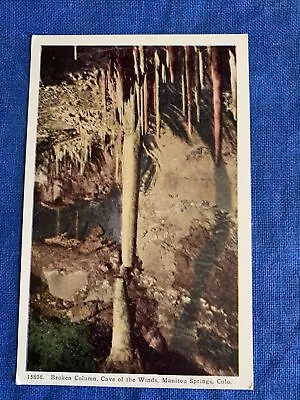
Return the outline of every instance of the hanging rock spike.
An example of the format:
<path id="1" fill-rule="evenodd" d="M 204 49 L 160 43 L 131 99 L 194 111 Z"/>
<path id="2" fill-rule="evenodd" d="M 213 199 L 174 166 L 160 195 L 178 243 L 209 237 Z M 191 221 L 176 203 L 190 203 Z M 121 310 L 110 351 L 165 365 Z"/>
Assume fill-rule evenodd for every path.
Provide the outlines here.
<path id="1" fill-rule="evenodd" d="M 123 100 L 124 96 L 123 89 L 123 84 L 122 80 L 121 75 L 118 69 L 117 68 L 116 75 L 116 104 L 118 111 L 119 115 L 120 123 L 122 123 L 123 109 Z"/>
<path id="2" fill-rule="evenodd" d="M 191 59 L 191 52 L 190 54 L 191 48 L 188 46 L 184 46 L 185 58 L 185 78 L 186 82 L 187 100 L 187 108 L 188 113 L 187 117 L 188 121 L 188 135 L 191 139 L 192 134 L 191 115 L 191 90 L 192 92 L 191 85 L 190 69 Z"/>
<path id="3" fill-rule="evenodd" d="M 184 67 L 183 70 L 181 77 L 181 83 L 182 99 L 182 112 L 184 116 L 185 114 L 185 107 L 186 109 L 185 100 L 185 95 L 186 97 L 185 90 L 185 82 L 184 71 Z"/>
<path id="4" fill-rule="evenodd" d="M 173 61 L 173 47 L 171 46 L 167 46 L 167 66 L 169 70 L 170 76 L 170 80 L 173 85 L 174 82 L 174 78 Z"/>
<path id="5" fill-rule="evenodd" d="M 140 69 L 143 76 L 145 73 L 145 66 L 144 51 L 143 46 L 141 46 L 139 47 L 140 61 Z"/>
<path id="6" fill-rule="evenodd" d="M 139 85 L 139 76 L 138 59 L 138 48 L 136 47 L 134 47 L 133 50 L 134 63 L 134 67 L 136 78 L 136 79 Z"/>
<path id="7" fill-rule="evenodd" d="M 77 61 L 77 47 L 78 46 L 74 45 L 74 60 Z"/>
<path id="8" fill-rule="evenodd" d="M 231 90 L 232 100 L 231 98 L 232 106 L 232 113 L 235 120 L 237 119 L 237 83 L 236 68 L 236 64 L 235 57 L 232 51 L 230 49 L 229 51 L 229 58 L 230 74 Z"/>
<path id="9" fill-rule="evenodd" d="M 194 89 L 195 99 L 196 110 L 197 122 L 200 122 L 200 91 L 199 66 L 199 62 L 198 49 L 196 45 L 194 48 L 196 57 L 195 55 L 194 75 L 194 79 L 195 85 Z"/>
<path id="10" fill-rule="evenodd" d="M 211 66 L 211 76 L 213 95 L 213 117 L 214 125 L 213 123 L 214 141 L 214 148 L 215 162 L 218 166 L 221 158 L 222 134 L 222 92 L 221 83 L 220 62 L 219 57 L 220 59 L 219 48 L 216 46 L 212 47 L 210 52 Z"/>
<path id="11" fill-rule="evenodd" d="M 148 127 L 148 82 L 147 73 L 145 73 L 143 89 L 143 94 L 144 98 L 143 100 L 144 118 L 144 133 L 147 133 Z"/>
<path id="12" fill-rule="evenodd" d="M 159 56 L 157 50 L 156 50 L 154 55 L 155 71 L 155 108 L 156 128 L 156 134 L 159 138 L 160 132 L 160 114 L 159 95 L 159 73 L 160 61 Z"/>
<path id="13" fill-rule="evenodd" d="M 166 50 L 166 64 L 168 70 L 170 66 L 170 59 L 168 46 L 167 45 L 165 52 Z"/>
<path id="14" fill-rule="evenodd" d="M 198 53 L 199 59 L 198 58 L 199 66 L 199 77 L 201 89 L 203 89 L 204 85 L 204 80 L 203 59 L 202 54 L 200 49 L 198 49 Z"/>
<path id="15" fill-rule="evenodd" d="M 166 83 L 166 69 L 165 64 L 162 63 L 162 82 L 165 83 Z"/>

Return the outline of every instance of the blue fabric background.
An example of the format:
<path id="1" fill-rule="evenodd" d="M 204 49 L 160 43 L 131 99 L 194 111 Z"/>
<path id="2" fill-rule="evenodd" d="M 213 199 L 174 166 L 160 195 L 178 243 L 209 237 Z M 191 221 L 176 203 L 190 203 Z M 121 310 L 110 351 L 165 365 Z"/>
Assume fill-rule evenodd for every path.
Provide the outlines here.
<path id="1" fill-rule="evenodd" d="M 0 202 L 0 272 L 0 336 L 0 399 L 56 400 L 61 399 L 191 399 L 300 399 L 299 378 L 299 203 L 300 196 L 299 163 L 299 3 L 295 0 L 222 0 L 159 0 L 115 0 L 56 0 L 0 0 L 1 21 L 0 74 Z M 236 391 L 154 390 L 60 387 L 17 387 L 14 382 L 15 378 L 21 235 L 24 167 L 30 56 L 30 38 L 32 34 L 106 34 L 136 33 L 249 33 L 250 69 L 252 160 L 253 261 L 254 352 L 255 388 L 254 392 Z"/>

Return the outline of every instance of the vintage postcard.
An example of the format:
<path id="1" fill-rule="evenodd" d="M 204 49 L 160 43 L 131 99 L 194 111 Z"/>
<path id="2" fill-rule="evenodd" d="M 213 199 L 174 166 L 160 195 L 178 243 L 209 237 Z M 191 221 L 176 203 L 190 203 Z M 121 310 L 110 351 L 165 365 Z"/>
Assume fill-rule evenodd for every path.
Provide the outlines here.
<path id="1" fill-rule="evenodd" d="M 18 384 L 150 387 L 164 388 L 253 389 L 252 334 L 249 92 L 247 35 L 183 35 L 143 36 L 33 36 L 32 47 L 24 201 L 17 379 Z"/>

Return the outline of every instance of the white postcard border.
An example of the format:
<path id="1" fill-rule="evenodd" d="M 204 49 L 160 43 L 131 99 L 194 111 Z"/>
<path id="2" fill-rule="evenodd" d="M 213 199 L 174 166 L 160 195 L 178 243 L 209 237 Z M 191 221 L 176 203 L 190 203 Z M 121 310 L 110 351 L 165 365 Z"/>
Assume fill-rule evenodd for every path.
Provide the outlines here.
<path id="1" fill-rule="evenodd" d="M 251 241 L 251 191 L 250 168 L 250 123 L 249 90 L 248 43 L 248 34 L 233 34 L 227 35 L 93 35 L 89 36 L 75 35 L 45 35 L 32 37 L 28 117 L 24 195 L 22 241 L 18 342 L 16 384 L 43 385 L 91 386 L 171 388 L 219 389 L 253 389 L 253 349 L 252 326 L 252 284 Z M 45 45 L 54 46 L 99 46 L 116 45 L 120 46 L 145 45 L 151 46 L 164 45 L 230 46 L 236 46 L 237 60 L 237 103 L 238 167 L 238 247 L 239 335 L 239 376 L 235 377 L 213 376 L 199 376 L 136 374 L 127 374 L 36 372 L 26 371 L 26 361 L 28 329 L 29 296 L 33 205 L 33 193 L 35 169 L 36 134 L 37 126 L 41 47 Z"/>

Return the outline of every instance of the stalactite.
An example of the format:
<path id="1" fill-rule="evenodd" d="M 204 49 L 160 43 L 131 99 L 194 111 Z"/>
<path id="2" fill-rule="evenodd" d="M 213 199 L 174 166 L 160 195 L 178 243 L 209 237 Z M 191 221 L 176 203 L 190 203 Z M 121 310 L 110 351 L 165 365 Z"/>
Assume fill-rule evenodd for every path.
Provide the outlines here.
<path id="1" fill-rule="evenodd" d="M 108 72 L 109 74 L 108 70 L 106 70 L 104 71 L 105 79 L 105 89 L 107 93 L 108 87 Z"/>
<path id="2" fill-rule="evenodd" d="M 235 120 L 237 119 L 237 83 L 236 68 L 236 64 L 235 57 L 232 51 L 230 49 L 229 52 L 229 59 L 230 73 L 231 89 L 231 93 L 232 99 L 231 97 L 232 109 L 232 113 Z"/>
<path id="3" fill-rule="evenodd" d="M 140 67 L 141 75 L 141 82 L 139 92 L 140 94 L 139 98 L 140 108 L 140 121 L 141 131 L 141 135 L 144 135 L 145 129 L 144 117 L 145 113 L 144 108 L 145 107 L 144 100 L 144 85 L 143 83 L 145 79 L 145 67 L 144 52 L 143 45 L 139 47 L 140 62 L 139 67 Z"/>
<path id="4" fill-rule="evenodd" d="M 200 49 L 198 51 L 199 72 L 199 77 L 201 89 L 203 89 L 204 85 L 204 75 L 203 60 L 202 53 Z"/>
<path id="5" fill-rule="evenodd" d="M 183 70 L 181 77 L 181 84 L 182 100 L 182 112 L 184 116 L 186 112 L 186 106 L 185 95 L 186 97 L 185 90 L 185 79 L 184 72 Z"/>
<path id="6" fill-rule="evenodd" d="M 200 87 L 199 68 L 199 63 L 198 48 L 196 47 L 194 48 L 196 57 L 195 56 L 194 75 L 195 86 L 194 89 L 195 98 L 196 112 L 197 122 L 200 122 Z"/>
<path id="7" fill-rule="evenodd" d="M 111 59 L 108 64 L 108 67 L 106 71 L 106 88 L 108 91 L 108 83 L 111 82 L 112 75 L 111 64 Z"/>
<path id="8" fill-rule="evenodd" d="M 88 147 L 88 154 L 89 160 L 91 160 L 92 154 L 92 143 L 90 140 Z"/>
<path id="9" fill-rule="evenodd" d="M 117 106 L 119 117 L 119 128 L 115 138 L 115 180 L 116 184 L 120 184 L 120 162 L 122 158 L 122 150 L 121 145 L 123 132 L 122 129 L 123 122 L 124 106 L 124 99 L 123 80 L 122 71 L 117 69 L 116 76 L 116 96 Z"/>
<path id="10" fill-rule="evenodd" d="M 134 85 L 134 90 L 136 98 L 136 103 L 137 113 L 138 119 L 141 119 L 141 102 L 140 87 L 136 81 L 135 87 Z"/>
<path id="11" fill-rule="evenodd" d="M 56 177 L 59 173 L 59 161 L 57 156 L 56 155 L 55 153 L 54 157 L 55 155 L 55 169 Z"/>
<path id="12" fill-rule="evenodd" d="M 167 46 L 167 48 L 169 64 L 168 66 L 170 74 L 170 80 L 173 85 L 174 82 L 174 68 L 173 51 L 173 47 L 171 46 Z"/>
<path id="13" fill-rule="evenodd" d="M 191 49 L 188 45 L 184 47 L 185 59 L 185 79 L 186 83 L 187 99 L 187 109 L 188 129 L 188 135 L 190 139 L 192 135 L 191 110 L 191 101 L 192 97 L 191 80 L 190 72 L 191 60 Z"/>
<path id="14" fill-rule="evenodd" d="M 66 159 L 67 151 L 66 146 L 64 146 L 63 151 L 63 156 L 62 161 L 63 159 L 63 166 L 65 170 L 66 168 Z"/>
<path id="15" fill-rule="evenodd" d="M 119 182 L 119 152 L 117 139 L 116 137 L 115 144 L 115 181 L 117 185 Z"/>
<path id="16" fill-rule="evenodd" d="M 89 148 L 88 144 L 87 135 L 85 131 L 84 133 L 84 147 L 83 164 L 83 172 L 84 172 L 86 165 L 88 161 L 88 155 L 89 153 L 88 146 Z"/>
<path id="17" fill-rule="evenodd" d="M 122 79 L 121 74 L 117 69 L 116 76 L 116 97 L 115 95 L 116 101 L 117 104 L 116 104 L 118 111 L 119 116 L 120 124 L 122 123 L 122 116 L 124 111 L 123 108 L 123 101 L 124 95 Z"/>
<path id="18" fill-rule="evenodd" d="M 181 91 L 182 103 L 179 107 L 186 116 L 188 136 L 192 136 L 192 110 L 195 109 L 195 117 L 199 123 L 203 104 L 201 100 L 201 91 L 208 80 L 203 62 L 207 63 L 207 57 L 206 48 L 183 46 L 177 47 L 165 46 L 159 48 L 136 46 L 129 49 L 108 50 L 104 60 L 109 60 L 106 66 L 101 67 L 98 78 L 99 82 L 99 116 L 103 129 L 99 129 L 96 138 L 100 142 L 99 147 L 105 151 L 105 136 L 111 135 L 110 145 L 115 143 L 116 172 L 116 182 L 121 168 L 120 160 L 122 156 L 117 143 L 117 136 L 123 125 L 123 120 L 128 111 L 125 107 L 134 87 L 136 110 L 140 123 L 141 135 L 147 134 L 150 114 L 153 119 L 156 127 L 156 135 L 160 136 L 162 122 L 161 115 L 162 109 L 161 96 L 165 89 L 164 85 L 168 82 L 168 87 L 166 92 L 172 101 L 172 95 Z M 76 139 L 70 138 L 67 143 L 57 142 L 52 146 L 52 172 L 54 179 L 69 168 L 72 173 L 72 166 L 77 166 L 82 174 L 91 158 L 91 138 L 95 142 L 95 135 L 86 133 L 88 128 L 83 121 L 81 125 L 82 131 Z M 211 70 L 213 85 L 215 157 L 217 163 L 221 156 L 221 117 L 216 116 L 221 108 L 221 91 L 219 79 L 220 71 L 212 66 Z M 229 52 L 229 66 L 226 58 L 226 72 L 223 79 L 229 78 L 228 67 L 230 67 L 231 98 L 232 114 L 236 120 L 236 70 L 234 49 L 230 48 L 226 51 Z M 212 63 L 215 58 L 214 50 L 208 49 Z M 74 60 L 77 56 L 78 48 L 74 45 Z M 176 85 L 170 85 L 170 81 Z M 152 97 L 152 87 L 154 92 Z"/>
<path id="19" fill-rule="evenodd" d="M 170 58 L 168 46 L 167 46 L 165 50 L 166 52 L 166 66 L 169 71 L 170 65 Z"/>
<path id="20" fill-rule="evenodd" d="M 159 94 L 160 87 L 159 76 L 160 58 L 156 50 L 154 55 L 155 71 L 155 109 L 156 129 L 156 134 L 159 138 L 160 132 L 160 108 L 159 99 L 160 93 Z"/>
<path id="21" fill-rule="evenodd" d="M 78 46 L 74 45 L 74 60 L 77 61 L 77 47 Z"/>
<path id="22" fill-rule="evenodd" d="M 136 47 L 133 48 L 134 65 L 134 69 L 136 77 L 136 80 L 139 85 L 139 76 L 138 59 L 138 48 Z"/>
<path id="23" fill-rule="evenodd" d="M 136 99 L 134 89 L 131 89 L 131 91 L 129 99 L 125 100 L 124 103 L 123 124 L 124 134 L 127 133 L 132 132 L 135 130 L 136 120 L 135 114 L 136 110 L 136 103 L 135 105 Z"/>
<path id="24" fill-rule="evenodd" d="M 136 248 L 136 218 L 138 195 L 137 183 L 138 175 L 138 158 L 140 142 L 140 124 L 139 118 L 136 122 L 136 95 L 133 91 L 129 99 L 125 104 L 124 123 L 124 136 L 123 149 L 122 172 L 122 184 L 123 188 L 122 211 L 122 262 L 124 267 L 132 267 L 134 257 Z"/>
<path id="25" fill-rule="evenodd" d="M 140 119 L 141 131 L 141 135 L 143 136 L 145 132 L 144 129 L 145 128 L 144 123 L 144 113 L 145 115 L 144 108 L 144 95 L 143 90 L 144 92 L 144 86 L 141 86 L 139 91 L 140 95 L 139 99 L 140 105 Z"/>
<path id="26" fill-rule="evenodd" d="M 221 77 L 220 68 L 219 51 L 218 47 L 212 47 L 210 52 L 211 66 L 211 75 L 213 95 L 213 103 L 214 137 L 214 144 L 215 162 L 217 166 L 220 161 L 221 155 L 222 133 L 222 123 L 221 100 L 222 93 L 221 90 Z"/>
<path id="27" fill-rule="evenodd" d="M 101 68 L 99 72 L 99 77 L 98 84 L 100 89 L 102 102 L 103 104 L 103 109 L 105 113 L 106 111 L 106 80 L 105 73 Z"/>
<path id="28" fill-rule="evenodd" d="M 113 71 L 109 67 L 109 72 L 108 76 L 107 83 L 108 94 L 111 99 L 113 107 L 112 105 L 112 107 L 114 115 L 114 119 L 116 119 L 117 111 L 116 91 L 115 84 L 115 76 Z"/>
<path id="29" fill-rule="evenodd" d="M 140 69 L 143 76 L 145 73 L 145 63 L 144 50 L 143 46 L 141 46 L 139 47 L 140 61 Z"/>
<path id="30" fill-rule="evenodd" d="M 82 131 L 80 130 L 80 126 L 78 126 L 78 130 L 79 136 L 75 138 L 56 143 L 53 147 L 53 151 L 51 163 L 53 163 L 56 177 L 60 174 L 62 169 L 66 172 L 69 168 L 69 173 L 71 173 L 72 165 L 74 165 L 80 169 L 80 173 L 83 173 L 85 166 L 89 161 L 91 157 L 92 145 L 93 136 L 87 134 L 86 130 Z"/>
<path id="31" fill-rule="evenodd" d="M 162 83 L 164 83 L 165 85 L 166 81 L 166 68 L 164 64 L 162 62 L 162 74 L 161 72 L 162 78 Z"/>
<path id="32" fill-rule="evenodd" d="M 148 80 L 147 73 L 146 71 L 144 78 L 144 83 L 143 94 L 144 98 L 143 102 L 144 106 L 144 132 L 147 133 L 148 129 Z"/>

